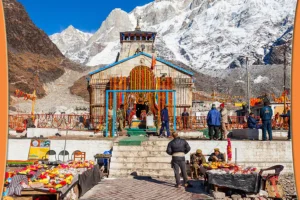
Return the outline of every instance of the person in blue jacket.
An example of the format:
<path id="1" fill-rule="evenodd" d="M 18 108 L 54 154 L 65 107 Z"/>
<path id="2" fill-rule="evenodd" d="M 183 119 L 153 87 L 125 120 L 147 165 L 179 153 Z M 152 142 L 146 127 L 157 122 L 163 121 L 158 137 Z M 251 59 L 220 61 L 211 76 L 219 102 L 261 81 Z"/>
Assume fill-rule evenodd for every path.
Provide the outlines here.
<path id="1" fill-rule="evenodd" d="M 288 131 L 288 140 L 291 140 L 290 123 L 290 110 L 291 109 L 287 108 L 288 110 L 286 114 L 279 115 L 282 117 L 287 117 L 288 119 L 289 130 Z"/>
<path id="2" fill-rule="evenodd" d="M 266 132 L 268 132 L 270 142 L 271 140 L 272 142 L 272 120 L 273 112 L 271 107 L 269 106 L 269 102 L 264 102 L 264 106 L 260 111 L 260 117 L 262 120 L 262 127 L 263 137 L 263 141 L 267 141 Z"/>
<path id="3" fill-rule="evenodd" d="M 256 119 L 255 120 L 254 113 L 250 113 L 250 114 L 247 121 L 248 127 L 250 129 L 257 129 L 258 128 L 257 123 L 257 122 L 260 120 Z"/>
<path id="4" fill-rule="evenodd" d="M 219 133 L 219 129 L 221 125 L 221 116 L 220 112 L 216 109 L 216 105 L 214 104 L 212 104 L 212 107 L 207 116 L 207 122 L 209 129 L 209 134 L 210 140 L 215 139 L 220 139 L 221 141 Z"/>
<path id="5" fill-rule="evenodd" d="M 165 127 L 167 132 L 167 137 L 171 137 L 170 134 L 169 125 L 169 121 L 168 108 L 167 110 L 168 105 L 165 105 L 163 110 L 161 112 L 161 120 L 162 124 L 161 126 L 160 133 L 159 137 L 163 137 L 163 133 Z"/>

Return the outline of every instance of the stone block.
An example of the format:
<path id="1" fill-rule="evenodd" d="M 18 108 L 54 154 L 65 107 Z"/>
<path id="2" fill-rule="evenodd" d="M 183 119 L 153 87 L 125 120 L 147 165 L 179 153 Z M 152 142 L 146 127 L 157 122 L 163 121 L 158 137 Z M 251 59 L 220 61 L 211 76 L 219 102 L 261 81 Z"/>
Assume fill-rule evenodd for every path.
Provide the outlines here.
<path id="1" fill-rule="evenodd" d="M 213 190 L 212 195 L 215 199 L 224 199 L 226 197 L 225 193 L 221 192 L 218 192 L 214 191 Z"/>
<path id="2" fill-rule="evenodd" d="M 193 132 L 180 132 L 178 133 L 181 138 L 203 138 L 204 136 L 203 137 L 203 132 L 199 132 L 195 131 Z"/>
<path id="3" fill-rule="evenodd" d="M 238 200 L 243 197 L 240 196 L 242 195 L 233 194 L 235 195 L 231 195 L 232 200 Z"/>

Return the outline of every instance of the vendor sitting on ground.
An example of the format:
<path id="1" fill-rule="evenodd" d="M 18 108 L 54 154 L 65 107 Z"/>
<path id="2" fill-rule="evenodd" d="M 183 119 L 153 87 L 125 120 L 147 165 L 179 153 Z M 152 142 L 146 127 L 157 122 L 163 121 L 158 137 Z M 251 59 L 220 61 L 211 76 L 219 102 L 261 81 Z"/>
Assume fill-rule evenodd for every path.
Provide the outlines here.
<path id="1" fill-rule="evenodd" d="M 199 178 L 198 171 L 199 171 L 201 175 L 205 176 L 206 174 L 206 170 L 203 166 L 204 162 L 205 164 L 206 162 L 205 156 L 202 154 L 202 150 L 200 149 L 199 148 L 196 152 L 191 155 L 191 167 L 192 173 L 196 174 L 195 175 L 196 180 L 197 179 Z"/>
<path id="2" fill-rule="evenodd" d="M 216 148 L 214 149 L 214 153 L 212 153 L 208 159 L 208 161 L 213 162 L 225 162 L 225 159 L 224 154 L 221 153 L 219 149 L 220 148 Z"/>

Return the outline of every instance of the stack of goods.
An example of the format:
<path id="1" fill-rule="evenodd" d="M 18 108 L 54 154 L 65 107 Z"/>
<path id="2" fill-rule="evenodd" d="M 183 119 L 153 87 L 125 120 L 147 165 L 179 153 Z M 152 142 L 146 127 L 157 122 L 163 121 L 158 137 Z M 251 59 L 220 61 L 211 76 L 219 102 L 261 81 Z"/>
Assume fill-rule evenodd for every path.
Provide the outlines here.
<path id="1" fill-rule="evenodd" d="M 20 170 L 12 172 L 7 172 L 6 177 L 6 185 L 9 185 L 15 175 L 26 175 L 28 179 L 28 185 L 21 182 L 22 188 L 49 188 L 49 191 L 55 193 L 57 189 L 64 187 L 66 185 L 70 185 L 73 179 L 76 175 L 80 174 L 86 170 L 94 167 L 94 161 L 72 161 L 66 164 L 60 164 L 59 166 L 49 169 L 47 165 L 40 165 L 42 164 L 32 165 L 28 166 Z"/>
<path id="2" fill-rule="evenodd" d="M 229 164 L 215 163 L 211 165 L 205 165 L 207 169 L 216 169 L 214 170 L 210 170 L 209 173 L 216 174 L 256 174 L 259 172 L 257 168 L 253 167 L 249 167 L 243 168 L 241 166 L 237 166 L 233 164 Z"/>
<path id="3" fill-rule="evenodd" d="M 209 170 L 214 169 L 228 168 L 232 168 L 236 166 L 235 164 L 231 164 L 223 162 L 210 162 L 212 163 L 207 163 L 203 164 L 203 167 Z"/>

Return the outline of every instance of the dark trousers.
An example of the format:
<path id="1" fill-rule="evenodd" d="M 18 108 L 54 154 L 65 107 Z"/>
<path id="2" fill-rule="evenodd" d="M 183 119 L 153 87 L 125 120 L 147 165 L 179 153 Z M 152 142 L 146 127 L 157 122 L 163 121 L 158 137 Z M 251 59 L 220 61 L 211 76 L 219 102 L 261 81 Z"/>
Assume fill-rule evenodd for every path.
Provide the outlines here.
<path id="1" fill-rule="evenodd" d="M 183 129 L 187 129 L 188 127 L 188 117 L 184 116 L 182 120 L 183 122 Z"/>
<path id="2" fill-rule="evenodd" d="M 201 165 L 199 169 L 200 173 L 205 177 L 203 178 L 206 178 L 206 174 L 207 170 L 202 166 Z"/>
<path id="3" fill-rule="evenodd" d="M 179 168 L 181 172 L 183 177 L 184 183 L 182 184 L 186 184 L 188 180 L 187 175 L 186 168 L 185 157 L 172 157 L 172 162 L 171 160 L 172 167 L 174 171 L 176 181 L 176 185 L 180 185 L 180 177 Z"/>
<path id="4" fill-rule="evenodd" d="M 210 139 L 217 138 L 215 139 L 219 139 L 220 135 L 219 134 L 219 126 L 209 126 L 209 135 Z"/>
<path id="5" fill-rule="evenodd" d="M 166 121 L 162 122 L 162 123 L 160 131 L 160 134 L 161 136 L 164 130 L 164 128 L 166 128 L 167 134 L 167 136 L 170 136 L 169 123 L 169 121 Z"/>
<path id="6" fill-rule="evenodd" d="M 263 125 L 262 123 L 262 129 L 263 135 L 262 139 L 265 140 L 267 139 L 266 134 L 266 132 L 268 132 L 269 138 L 269 140 L 272 140 L 272 125 L 271 120 L 266 120 L 262 121 Z"/>

